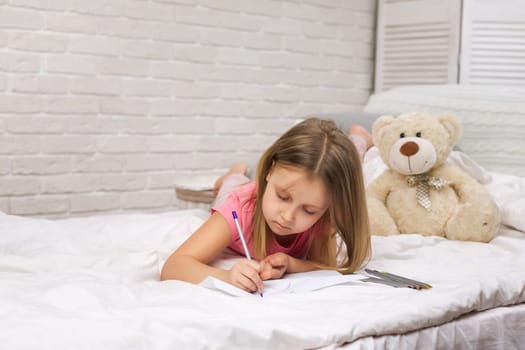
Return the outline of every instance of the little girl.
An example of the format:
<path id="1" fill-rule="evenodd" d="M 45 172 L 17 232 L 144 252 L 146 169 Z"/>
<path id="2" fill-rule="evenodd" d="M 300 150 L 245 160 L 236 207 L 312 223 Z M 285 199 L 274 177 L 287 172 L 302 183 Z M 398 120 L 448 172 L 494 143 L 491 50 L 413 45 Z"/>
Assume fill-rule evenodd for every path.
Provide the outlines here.
<path id="1" fill-rule="evenodd" d="M 303 272 L 318 269 L 334 269 L 347 273 L 358 270 L 370 254 L 370 235 L 364 184 L 360 159 L 353 142 L 332 121 L 310 118 L 292 127 L 264 152 L 258 164 L 255 181 L 251 181 L 245 176 L 246 168 L 245 164 L 236 164 L 224 179 L 210 216 L 167 260 L 162 269 L 161 280 L 175 279 L 198 283 L 208 276 L 215 277 L 247 291 L 263 291 L 263 280 L 280 278 L 286 273 Z M 232 210 L 237 212 L 252 260 L 242 259 L 227 270 L 212 266 L 212 262 L 224 249 L 229 248 L 244 257 L 243 245 L 232 216 Z"/>

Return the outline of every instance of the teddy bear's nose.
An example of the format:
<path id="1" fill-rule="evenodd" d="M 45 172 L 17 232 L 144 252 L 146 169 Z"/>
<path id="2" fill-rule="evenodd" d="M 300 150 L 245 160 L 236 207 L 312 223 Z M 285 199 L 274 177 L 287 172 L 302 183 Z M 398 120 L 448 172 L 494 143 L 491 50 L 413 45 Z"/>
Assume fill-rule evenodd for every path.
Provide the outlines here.
<path id="1" fill-rule="evenodd" d="M 408 157 L 413 155 L 417 153 L 419 149 L 419 148 L 418 144 L 412 141 L 409 141 L 402 145 L 400 149 L 401 154 Z"/>

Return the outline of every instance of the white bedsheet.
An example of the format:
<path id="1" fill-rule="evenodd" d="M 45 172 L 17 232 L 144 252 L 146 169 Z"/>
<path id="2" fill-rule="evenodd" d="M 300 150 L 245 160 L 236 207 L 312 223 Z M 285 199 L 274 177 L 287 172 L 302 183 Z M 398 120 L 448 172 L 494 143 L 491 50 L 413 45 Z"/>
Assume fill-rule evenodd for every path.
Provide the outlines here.
<path id="1" fill-rule="evenodd" d="M 18 217 L 0 214 L 0 343 L 4 349 L 69 349 L 73 348 L 116 349 L 286 349 L 327 347 L 367 348 L 367 344 L 385 344 L 383 348 L 399 348 L 399 341 L 427 341 L 437 334 L 435 329 L 451 327 L 459 332 L 463 323 L 473 327 L 473 312 L 487 310 L 479 315 L 493 320 L 516 308 L 509 321 L 514 327 L 525 324 L 524 304 L 513 308 L 500 307 L 525 303 L 525 233 L 504 226 L 490 244 L 452 241 L 436 237 L 425 237 L 415 234 L 390 237 L 373 237 L 373 257 L 368 267 L 393 272 L 430 283 L 433 289 L 420 291 L 368 283 L 351 283 L 303 293 L 269 295 L 262 298 L 237 298 L 199 286 L 177 281 L 158 282 L 159 270 L 168 254 L 186 238 L 209 214 L 202 209 L 160 214 L 133 214 L 79 218 L 54 221 Z M 491 184 L 491 192 L 501 194 L 525 182 L 522 177 L 511 181 Z M 501 331 L 495 340 L 484 332 L 477 346 L 489 345 L 500 340 Z M 469 334 L 458 335 L 456 348 L 468 348 Z M 435 344 L 449 344 L 435 338 Z"/>

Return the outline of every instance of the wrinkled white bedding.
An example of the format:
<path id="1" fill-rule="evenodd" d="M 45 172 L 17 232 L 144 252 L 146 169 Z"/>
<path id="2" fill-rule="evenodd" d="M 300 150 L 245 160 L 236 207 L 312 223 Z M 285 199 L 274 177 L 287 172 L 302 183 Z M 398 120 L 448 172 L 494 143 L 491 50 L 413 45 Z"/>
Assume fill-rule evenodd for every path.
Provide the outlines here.
<path id="1" fill-rule="evenodd" d="M 159 282 L 159 270 L 168 254 L 186 238 L 209 214 L 202 208 L 161 214 L 133 214 L 79 218 L 54 221 L 18 217 L 0 214 L 0 343 L 4 349 L 59 349 L 82 348 L 111 349 L 253 349 L 338 348 L 360 349 L 376 346 L 391 348 L 427 342 L 425 348 L 445 348 L 452 344 L 457 349 L 503 344 L 512 346 L 525 328 L 525 233 L 504 226 L 490 244 L 452 241 L 436 237 L 425 237 L 415 234 L 390 237 L 373 237 L 373 255 L 369 267 L 397 273 L 433 284 L 433 289 L 423 291 L 366 283 L 335 286 L 311 292 L 265 296 L 261 298 L 235 298 L 216 291 L 178 281 Z M 507 215 L 512 217 L 512 210 L 523 213 L 524 208 L 510 208 L 521 201 L 504 202 L 508 193 L 518 193 L 525 188 L 525 178 L 494 176 L 490 189 L 499 203 L 507 207 Z M 483 331 L 487 319 L 508 325 L 513 329 L 489 332 Z"/>

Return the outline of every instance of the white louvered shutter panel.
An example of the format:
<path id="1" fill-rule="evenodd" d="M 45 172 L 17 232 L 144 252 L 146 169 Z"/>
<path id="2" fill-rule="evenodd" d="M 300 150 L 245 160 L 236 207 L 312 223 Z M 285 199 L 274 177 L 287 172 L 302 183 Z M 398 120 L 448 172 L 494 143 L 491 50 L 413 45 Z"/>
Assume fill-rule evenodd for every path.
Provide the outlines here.
<path id="1" fill-rule="evenodd" d="M 383 91 L 396 86 L 419 84 L 437 84 L 458 83 L 458 66 L 460 31 L 461 0 L 379 0 L 378 6 L 376 63 L 375 78 L 375 92 Z"/>
<path id="2" fill-rule="evenodd" d="M 462 34 L 460 80 L 461 84 L 474 84 L 525 85 L 525 0 L 464 0 L 464 14 Z"/>

